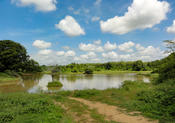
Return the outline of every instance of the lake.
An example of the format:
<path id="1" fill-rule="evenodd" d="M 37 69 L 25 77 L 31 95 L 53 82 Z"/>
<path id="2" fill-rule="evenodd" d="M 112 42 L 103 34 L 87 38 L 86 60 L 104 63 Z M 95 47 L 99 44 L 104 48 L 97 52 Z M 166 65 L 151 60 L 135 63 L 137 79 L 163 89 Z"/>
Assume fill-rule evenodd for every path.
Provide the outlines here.
<path id="1" fill-rule="evenodd" d="M 141 75 L 137 75 L 136 73 L 119 73 L 115 74 L 95 74 L 91 75 L 77 74 L 59 74 L 55 75 L 45 74 L 36 74 L 32 75 L 24 76 L 22 78 L 19 82 L 15 82 L 10 84 L 2 85 L 0 85 L 0 92 L 6 93 L 11 92 L 27 92 L 32 93 L 45 92 L 49 92 L 65 90 L 78 90 L 91 89 L 95 89 L 102 90 L 110 88 L 119 88 L 125 80 L 133 80 L 131 81 L 138 80 L 143 80 L 144 82 L 148 82 L 150 81 L 149 77 Z M 54 88 L 48 89 L 47 86 L 48 82 L 53 81 L 55 81 L 58 80 L 63 84 L 63 87 L 59 88 Z"/>

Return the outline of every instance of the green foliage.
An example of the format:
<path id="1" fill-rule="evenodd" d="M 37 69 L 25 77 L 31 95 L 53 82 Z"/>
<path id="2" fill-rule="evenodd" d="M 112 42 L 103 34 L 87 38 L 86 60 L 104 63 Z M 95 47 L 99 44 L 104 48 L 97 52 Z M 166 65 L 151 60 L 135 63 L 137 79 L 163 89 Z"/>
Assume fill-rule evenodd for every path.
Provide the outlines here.
<path id="1" fill-rule="evenodd" d="M 27 52 L 25 48 L 21 45 L 20 44 L 10 40 L 0 40 L 0 72 L 5 72 L 3 71 L 8 70 L 18 72 L 26 72 L 41 71 L 41 70 L 38 63 L 35 61 L 30 59 L 29 55 L 27 55 Z"/>
<path id="2" fill-rule="evenodd" d="M 156 85 L 155 89 L 148 91 L 144 91 L 140 93 L 138 93 L 137 98 L 138 101 L 137 102 L 134 106 L 138 109 L 136 110 L 142 111 L 145 115 L 160 119 L 162 122 L 175 121 L 175 85 L 169 84 L 161 84 L 157 86 Z M 175 81 L 171 82 L 174 83 L 174 82 Z"/>
<path id="3" fill-rule="evenodd" d="M 166 58 L 161 61 L 164 61 L 164 63 L 160 66 L 158 70 L 159 76 L 158 81 L 157 79 L 157 83 L 167 82 L 165 81 L 170 80 L 172 80 L 170 79 L 175 80 L 175 53 L 173 53 Z"/>
<path id="4" fill-rule="evenodd" d="M 38 123 L 42 122 L 46 123 L 61 122 L 63 121 L 65 117 L 64 114 L 64 110 L 60 108 L 62 107 L 56 106 L 54 105 L 52 101 L 48 96 L 44 95 L 33 94 L 21 93 L 16 93 L 12 94 L 0 94 L 0 123 L 14 122 L 23 123 L 30 123 L 28 122 Z"/>
<path id="5" fill-rule="evenodd" d="M 93 74 L 93 70 L 89 68 L 85 70 L 84 74 Z"/>
<path id="6" fill-rule="evenodd" d="M 49 82 L 47 86 L 48 87 L 62 87 L 63 86 L 61 82 L 57 81 L 52 81 L 54 82 Z"/>
<path id="7" fill-rule="evenodd" d="M 157 63 L 156 61 L 156 65 L 153 65 L 151 61 L 150 63 L 139 61 L 135 61 L 137 62 L 116 62 L 100 63 L 93 63 L 79 64 L 73 63 L 68 65 L 58 66 L 52 66 L 53 68 L 51 69 L 55 72 L 68 73 L 81 73 L 85 71 L 85 70 L 90 68 L 91 70 L 99 72 L 102 71 L 110 71 L 108 70 L 113 71 L 151 71 L 157 68 Z M 50 68 L 50 67 L 51 66 L 47 67 Z"/>
<path id="8" fill-rule="evenodd" d="M 137 61 L 133 63 L 133 67 L 132 70 L 137 71 L 144 71 L 145 69 L 145 67 L 142 61 L 140 60 Z"/>

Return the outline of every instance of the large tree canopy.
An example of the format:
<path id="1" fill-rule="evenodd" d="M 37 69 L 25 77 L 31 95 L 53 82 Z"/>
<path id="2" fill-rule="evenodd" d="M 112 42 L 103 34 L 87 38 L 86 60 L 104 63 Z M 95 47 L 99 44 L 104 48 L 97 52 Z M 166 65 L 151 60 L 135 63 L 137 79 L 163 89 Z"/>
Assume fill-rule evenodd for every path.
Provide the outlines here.
<path id="1" fill-rule="evenodd" d="M 2 72 L 6 70 L 10 70 L 20 72 L 25 72 L 30 71 L 35 69 L 36 71 L 36 66 L 38 70 L 37 71 L 39 70 L 39 66 L 37 62 L 34 63 L 33 59 L 31 62 L 29 55 L 27 55 L 27 52 L 25 48 L 21 45 L 20 44 L 10 40 L 0 40 L 0 71 Z M 33 69 L 30 68 L 34 67 L 33 68 Z M 28 69 L 29 68 L 31 69 Z"/>

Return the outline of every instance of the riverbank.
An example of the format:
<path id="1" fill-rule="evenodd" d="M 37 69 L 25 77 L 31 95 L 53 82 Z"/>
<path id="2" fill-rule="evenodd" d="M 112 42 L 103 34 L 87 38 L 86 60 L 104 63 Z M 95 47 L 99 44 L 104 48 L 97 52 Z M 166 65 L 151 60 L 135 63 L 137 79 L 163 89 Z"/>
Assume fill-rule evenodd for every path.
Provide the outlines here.
<path id="1" fill-rule="evenodd" d="M 125 81 L 125 82 L 121 88 L 117 89 L 97 90 L 77 90 L 72 92 L 70 91 L 61 92 L 57 93 L 58 98 L 59 97 L 63 96 L 65 97 L 69 97 L 82 98 L 90 101 L 94 101 L 104 103 L 109 105 L 118 106 L 128 112 L 137 112 L 133 114 L 135 115 L 139 115 L 141 114 L 146 117 L 159 120 L 161 122 L 168 122 L 175 123 L 175 119 L 174 114 L 175 113 L 174 106 L 175 102 L 173 97 L 175 92 L 174 88 L 175 86 L 174 84 L 170 85 L 169 84 L 155 85 L 151 83 L 144 83 L 140 81 L 140 82 Z"/>
<path id="2" fill-rule="evenodd" d="M 112 106 L 114 112 L 116 111 L 122 113 L 127 117 L 137 120 L 137 118 L 132 118 L 135 116 L 141 117 L 141 115 L 145 117 L 150 118 L 154 121 L 158 120 L 161 122 L 169 122 L 174 123 L 175 119 L 173 113 L 173 107 L 174 103 L 172 102 L 173 90 L 174 86 L 163 85 L 159 86 L 151 83 L 145 83 L 141 81 L 125 81 L 123 85 L 118 89 L 94 90 L 96 89 L 88 90 L 62 91 L 55 93 L 27 94 L 29 93 L 16 93 L 0 94 L 0 108 L 3 110 L 0 113 L 1 122 L 8 121 L 19 122 L 17 121 L 31 122 L 29 121 L 37 122 L 41 121 L 46 122 L 50 121 L 57 122 L 66 122 L 70 123 L 77 122 L 82 122 L 109 123 L 114 123 L 118 121 L 112 114 L 112 119 L 107 117 L 111 114 L 107 114 L 101 110 L 99 106 L 96 107 L 95 104 L 99 104 L 104 105 L 111 108 Z M 169 90 L 164 91 L 161 87 Z M 169 101 L 167 106 L 166 101 Z M 119 121 L 123 121 L 122 119 Z"/>
<path id="3" fill-rule="evenodd" d="M 153 71 L 125 71 L 111 70 L 103 70 L 99 71 L 93 71 L 93 74 L 111 74 L 126 73 L 135 73 L 139 75 L 151 75 L 151 72 Z M 61 74 L 84 74 L 84 72 L 62 72 Z M 52 74 L 52 72 L 50 71 L 44 71 L 41 73 L 46 74 Z M 60 73 L 53 73 L 55 74 L 59 74 Z"/>
<path id="4" fill-rule="evenodd" d="M 120 114 L 124 116 L 124 119 L 120 119 L 119 121 L 127 121 L 132 120 L 136 122 L 137 121 L 147 121 L 151 123 L 153 121 L 148 121 L 148 119 L 143 117 L 139 114 L 137 114 L 137 116 L 130 115 L 132 114 L 127 114 L 127 111 L 121 111 L 117 108 L 118 104 L 116 106 L 112 107 L 113 103 L 116 103 L 111 99 L 106 97 L 112 94 L 115 95 L 115 93 L 120 97 L 127 96 L 126 92 L 120 92 L 120 89 L 109 89 L 103 91 L 95 90 L 73 91 L 62 91 L 58 93 L 50 93 L 52 94 L 46 93 L 37 94 L 21 93 L 16 93 L 0 94 L 0 106 L 1 110 L 0 115 L 0 123 L 13 122 L 18 122 L 23 121 L 24 123 L 27 122 L 59 122 L 76 123 L 74 122 L 83 123 L 87 123 L 91 122 L 98 123 L 118 123 L 118 119 L 114 118 L 112 118 L 112 119 L 107 116 L 111 114 L 105 114 L 104 112 L 100 112 L 96 107 L 91 107 L 77 99 L 79 99 L 77 97 L 86 99 L 92 101 L 96 100 L 94 101 L 103 102 L 100 104 L 102 105 L 106 105 L 102 103 L 106 103 L 107 108 L 112 108 L 111 110 L 115 111 Z M 121 100 L 121 104 L 123 101 L 127 101 L 125 100 Z M 147 84 L 142 88 L 140 90 L 144 88 Z M 117 91 L 121 93 L 116 93 Z M 94 104 L 93 101 L 92 104 Z M 139 119 L 142 118 L 142 120 Z M 103 94 L 106 93 L 105 95 Z M 73 97 L 75 98 L 70 98 Z M 3 105 L 6 104 L 5 106 Z"/>
<path id="5" fill-rule="evenodd" d="M 9 75 L 10 74 L 0 72 L 0 84 L 9 83 L 11 83 L 16 82 L 20 80 L 20 77 Z"/>

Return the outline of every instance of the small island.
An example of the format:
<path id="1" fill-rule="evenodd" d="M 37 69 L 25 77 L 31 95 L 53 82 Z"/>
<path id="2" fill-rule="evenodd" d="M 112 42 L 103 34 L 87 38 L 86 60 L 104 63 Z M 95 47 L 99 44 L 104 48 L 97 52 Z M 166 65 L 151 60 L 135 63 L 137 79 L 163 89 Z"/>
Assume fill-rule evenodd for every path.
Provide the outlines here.
<path id="1" fill-rule="evenodd" d="M 49 82 L 47 86 L 48 87 L 62 87 L 63 85 L 61 82 L 57 81 L 52 81 L 54 82 Z"/>

